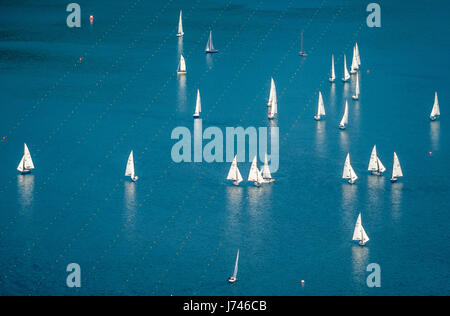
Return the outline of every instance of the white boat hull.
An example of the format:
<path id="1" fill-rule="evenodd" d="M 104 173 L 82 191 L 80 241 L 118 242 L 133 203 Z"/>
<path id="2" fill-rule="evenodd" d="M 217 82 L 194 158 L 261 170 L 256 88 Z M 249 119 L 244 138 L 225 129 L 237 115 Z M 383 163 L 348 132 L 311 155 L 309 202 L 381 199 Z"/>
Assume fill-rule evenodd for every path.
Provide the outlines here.
<path id="1" fill-rule="evenodd" d="M 228 281 L 230 283 L 234 283 L 238 280 L 236 278 L 232 277 L 230 277 Z"/>

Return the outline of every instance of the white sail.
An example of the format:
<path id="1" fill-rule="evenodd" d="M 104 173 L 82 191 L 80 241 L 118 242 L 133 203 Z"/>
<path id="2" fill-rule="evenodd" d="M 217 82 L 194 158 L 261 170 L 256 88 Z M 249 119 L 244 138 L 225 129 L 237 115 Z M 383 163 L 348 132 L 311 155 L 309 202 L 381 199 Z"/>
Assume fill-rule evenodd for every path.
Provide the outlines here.
<path id="1" fill-rule="evenodd" d="M 318 107 L 317 117 L 324 116 L 326 115 L 324 103 L 322 94 L 323 93 L 319 92 Z"/>
<path id="2" fill-rule="evenodd" d="M 354 47 L 353 52 L 353 57 L 351 67 L 351 73 L 353 74 L 357 73 L 357 71 L 359 68 L 358 62 L 357 58 L 356 47 Z"/>
<path id="3" fill-rule="evenodd" d="M 353 99 L 357 100 L 358 98 L 359 100 L 360 90 L 359 75 L 357 72 L 356 77 L 355 95 L 353 97 Z"/>
<path id="4" fill-rule="evenodd" d="M 346 158 L 345 164 L 344 166 L 342 179 L 349 179 L 353 182 L 355 182 L 358 178 L 358 177 L 351 164 L 350 155 L 349 153 Z"/>
<path id="5" fill-rule="evenodd" d="M 233 278 L 236 279 L 237 279 L 238 269 L 238 265 L 240 252 L 238 248 L 238 250 L 235 264 L 234 272 L 233 273 Z"/>
<path id="6" fill-rule="evenodd" d="M 270 119 L 274 118 L 277 113 L 278 113 L 277 106 L 277 95 L 275 82 L 273 78 L 271 80 L 271 86 L 269 100 L 268 105 L 269 107 L 268 112 L 268 116 Z"/>
<path id="7" fill-rule="evenodd" d="M 340 127 L 343 128 L 345 128 L 347 126 L 348 122 L 348 101 L 346 101 L 346 103 L 343 117 L 340 123 Z"/>
<path id="8" fill-rule="evenodd" d="M 359 51 L 358 43 L 355 44 L 355 49 L 356 53 L 357 61 L 358 66 L 361 66 L 360 52 Z"/>
<path id="9" fill-rule="evenodd" d="M 383 173 L 387 170 L 386 169 L 384 165 L 382 163 L 379 157 L 377 157 L 378 168 L 378 172 Z"/>
<path id="10" fill-rule="evenodd" d="M 126 168 L 125 175 L 127 177 L 135 178 L 135 171 L 134 158 L 133 151 L 131 151 L 131 152 L 128 159 Z"/>
<path id="11" fill-rule="evenodd" d="M 370 159 L 369 164 L 368 171 L 378 171 L 378 160 L 376 144 L 373 148 Z"/>
<path id="12" fill-rule="evenodd" d="M 237 157 L 236 155 L 233 161 L 228 174 L 227 179 L 228 180 L 237 181 L 235 182 L 239 183 L 243 181 L 243 178 L 238 168 L 237 163 Z"/>
<path id="13" fill-rule="evenodd" d="M 336 78 L 335 67 L 334 55 L 332 55 L 332 59 L 331 74 L 330 81 L 333 82 L 334 82 Z"/>
<path id="14" fill-rule="evenodd" d="M 362 224 L 362 218 L 361 214 L 359 214 L 355 227 L 353 236 L 353 240 L 362 242 L 364 244 L 368 242 L 370 240 Z"/>
<path id="15" fill-rule="evenodd" d="M 210 33 L 206 47 L 206 52 L 214 52 L 216 51 L 213 44 L 212 31 L 210 31 Z"/>
<path id="16" fill-rule="evenodd" d="M 344 164 L 343 174 L 342 178 L 345 179 L 351 179 L 351 167 L 350 154 L 348 154 L 346 158 L 345 165 Z"/>
<path id="17" fill-rule="evenodd" d="M 187 69 L 186 66 L 185 58 L 181 55 L 179 64 L 177 72 L 180 73 L 185 73 Z"/>
<path id="18" fill-rule="evenodd" d="M 344 82 L 348 81 L 351 77 L 347 68 L 347 66 L 346 55 L 344 55 L 344 76 L 343 80 Z"/>
<path id="19" fill-rule="evenodd" d="M 272 179 L 272 177 L 269 166 L 268 161 L 267 153 L 266 152 L 265 157 L 264 164 L 262 172 L 263 172 L 263 178 L 266 179 Z"/>
<path id="20" fill-rule="evenodd" d="M 369 164 L 368 170 L 374 172 L 382 173 L 386 171 L 386 169 L 377 155 L 377 150 L 376 145 L 375 145 L 372 151 Z"/>
<path id="21" fill-rule="evenodd" d="M 403 177 L 403 174 L 402 169 L 397 155 L 394 151 L 394 155 L 393 172 L 392 176 L 393 180 L 394 178 Z"/>
<path id="22" fill-rule="evenodd" d="M 439 116 L 440 116 L 440 110 L 438 96 L 437 92 L 435 92 L 435 99 L 432 111 L 430 116 L 431 118 L 435 118 Z"/>
<path id="23" fill-rule="evenodd" d="M 350 179 L 353 183 L 354 182 L 359 179 L 358 178 L 358 177 L 356 173 L 350 163 Z"/>
<path id="24" fill-rule="evenodd" d="M 22 158 L 17 168 L 17 169 L 19 172 L 23 172 L 24 170 L 24 156 L 22 156 Z"/>
<path id="25" fill-rule="evenodd" d="M 197 95 L 196 104 L 194 116 L 199 116 L 202 110 L 201 107 L 201 98 L 199 89 L 198 88 Z"/>
<path id="26" fill-rule="evenodd" d="M 178 31 L 177 36 L 180 37 L 184 35 L 183 29 L 182 16 L 182 11 L 180 11 L 179 22 L 178 27 Z"/>
<path id="27" fill-rule="evenodd" d="M 24 146 L 24 168 L 28 170 L 32 170 L 36 168 L 35 167 L 29 150 L 27 145 L 25 143 Z"/>
<path id="28" fill-rule="evenodd" d="M 268 183 L 268 180 L 264 179 L 262 170 L 258 170 L 257 175 L 257 182 L 260 184 Z"/>
<path id="29" fill-rule="evenodd" d="M 259 171 L 257 167 L 257 157 L 255 156 L 252 163 L 250 171 L 248 178 L 248 181 L 251 182 L 258 182 L 258 179 Z"/>

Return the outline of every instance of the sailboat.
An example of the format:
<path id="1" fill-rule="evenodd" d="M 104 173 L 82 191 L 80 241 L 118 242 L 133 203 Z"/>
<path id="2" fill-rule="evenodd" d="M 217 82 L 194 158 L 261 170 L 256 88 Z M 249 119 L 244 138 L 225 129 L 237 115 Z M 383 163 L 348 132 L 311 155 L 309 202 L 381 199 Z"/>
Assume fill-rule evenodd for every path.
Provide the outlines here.
<path id="1" fill-rule="evenodd" d="M 268 161 L 267 152 L 265 155 L 264 165 L 262 171 L 262 175 L 263 179 L 271 183 L 275 181 L 272 177 L 269 166 Z"/>
<path id="2" fill-rule="evenodd" d="M 343 117 L 339 125 L 339 127 L 341 130 L 345 130 L 347 125 L 348 125 L 348 101 L 346 101 L 344 113 Z"/>
<path id="3" fill-rule="evenodd" d="M 436 119 L 440 117 L 440 109 L 439 105 L 438 96 L 437 92 L 435 92 L 435 99 L 432 111 L 430 117 L 431 121 L 433 121 L 438 120 Z"/>
<path id="4" fill-rule="evenodd" d="M 27 144 L 24 144 L 24 154 L 17 168 L 17 170 L 23 174 L 23 175 L 31 173 L 32 170 L 36 168 L 35 167 L 29 150 Z"/>
<path id="5" fill-rule="evenodd" d="M 253 160 L 248 178 L 249 183 L 250 182 L 254 182 L 254 185 L 258 187 L 265 183 L 268 183 L 268 181 L 263 178 L 262 171 L 259 170 L 257 166 L 257 157 L 255 156 Z"/>
<path id="6" fill-rule="evenodd" d="M 394 156 L 393 171 L 391 181 L 392 183 L 396 183 L 397 182 L 399 177 L 403 177 L 403 174 L 402 169 L 397 155 L 394 151 Z"/>
<path id="7" fill-rule="evenodd" d="M 351 67 L 350 73 L 352 74 L 356 74 L 359 68 L 357 57 L 356 48 L 355 46 L 353 49 L 353 57 Z"/>
<path id="8" fill-rule="evenodd" d="M 177 71 L 178 74 L 186 74 L 187 72 L 186 64 L 185 59 L 183 56 L 184 55 L 181 55 L 179 65 Z"/>
<path id="9" fill-rule="evenodd" d="M 347 82 L 351 77 L 348 71 L 347 66 L 346 55 L 344 55 L 344 77 L 342 79 L 343 82 Z"/>
<path id="10" fill-rule="evenodd" d="M 208 54 L 218 53 L 218 50 L 215 49 L 213 43 L 212 35 L 212 31 L 210 31 L 209 39 L 208 40 L 205 51 L 206 51 L 207 55 Z"/>
<path id="11" fill-rule="evenodd" d="M 196 105 L 195 109 L 195 113 L 193 115 L 194 119 L 198 118 L 200 117 L 201 109 L 201 101 L 200 92 L 198 88 L 197 94 Z"/>
<path id="12" fill-rule="evenodd" d="M 239 256 L 240 252 L 239 249 L 238 249 L 235 265 L 234 271 L 232 276 L 229 278 L 228 282 L 231 283 L 235 283 L 237 280 L 238 268 Z"/>
<path id="13" fill-rule="evenodd" d="M 243 178 L 238 168 L 237 163 L 237 156 L 235 156 L 231 166 L 228 174 L 227 179 L 228 180 L 235 181 L 232 183 L 236 186 L 240 186 L 239 185 L 243 180 Z"/>
<path id="14" fill-rule="evenodd" d="M 332 55 L 332 60 L 331 73 L 331 77 L 329 79 L 330 82 L 333 83 L 334 83 L 336 79 L 335 68 L 335 64 L 334 55 Z"/>
<path id="15" fill-rule="evenodd" d="M 271 85 L 269 98 L 268 105 L 268 118 L 270 119 L 274 119 L 276 114 L 278 113 L 277 106 L 277 95 L 275 83 L 273 77 L 271 80 Z"/>
<path id="16" fill-rule="evenodd" d="M 301 36 L 301 46 L 300 53 L 299 51 L 300 56 L 305 57 L 307 56 L 307 54 L 304 50 L 303 45 L 303 38 L 304 32 L 302 29 Z"/>
<path id="17" fill-rule="evenodd" d="M 178 29 L 177 37 L 182 37 L 184 34 L 183 30 L 182 15 L 182 11 L 180 10 L 179 22 Z"/>
<path id="18" fill-rule="evenodd" d="M 365 246 L 368 241 L 370 240 L 362 224 L 362 217 L 361 213 L 360 213 L 357 220 L 353 236 L 353 240 L 355 241 L 359 241 L 359 245 L 361 246 Z"/>
<path id="19" fill-rule="evenodd" d="M 133 182 L 135 182 L 139 179 L 138 178 L 135 174 L 135 168 L 133 151 L 131 151 L 131 152 L 128 159 L 125 173 L 125 177 L 130 177 Z"/>
<path id="20" fill-rule="evenodd" d="M 360 91 L 359 75 L 357 72 L 356 77 L 356 82 L 355 91 L 355 95 L 352 96 L 353 100 L 355 100 L 355 101 L 359 99 Z"/>
<path id="21" fill-rule="evenodd" d="M 368 171 L 371 171 L 373 175 L 376 175 L 381 176 L 386 170 L 380 159 L 377 155 L 377 150 L 376 145 L 375 145 L 372 151 L 368 169 Z"/>
<path id="22" fill-rule="evenodd" d="M 359 50 L 358 43 L 356 43 L 355 46 L 356 57 L 358 66 L 358 69 L 361 65 L 360 53 Z"/>
<path id="23" fill-rule="evenodd" d="M 352 184 L 356 183 L 356 181 L 358 178 L 351 164 L 350 155 L 349 153 L 346 158 L 345 164 L 344 166 L 342 179 L 347 179 L 349 180 L 348 183 Z"/>
<path id="24" fill-rule="evenodd" d="M 317 113 L 314 117 L 314 118 L 316 121 L 320 121 L 321 120 L 321 116 L 325 116 L 326 115 L 325 110 L 324 104 L 323 97 L 321 92 L 319 92 L 318 108 Z"/>

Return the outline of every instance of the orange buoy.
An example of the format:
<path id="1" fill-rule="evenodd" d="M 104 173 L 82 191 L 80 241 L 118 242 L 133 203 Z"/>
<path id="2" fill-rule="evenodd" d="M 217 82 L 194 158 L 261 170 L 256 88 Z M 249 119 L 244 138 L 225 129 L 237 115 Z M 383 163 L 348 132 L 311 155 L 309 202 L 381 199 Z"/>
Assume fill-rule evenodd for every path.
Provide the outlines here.
<path id="1" fill-rule="evenodd" d="M 90 15 L 90 22 L 92 23 L 94 20 L 94 16 L 92 15 Z"/>

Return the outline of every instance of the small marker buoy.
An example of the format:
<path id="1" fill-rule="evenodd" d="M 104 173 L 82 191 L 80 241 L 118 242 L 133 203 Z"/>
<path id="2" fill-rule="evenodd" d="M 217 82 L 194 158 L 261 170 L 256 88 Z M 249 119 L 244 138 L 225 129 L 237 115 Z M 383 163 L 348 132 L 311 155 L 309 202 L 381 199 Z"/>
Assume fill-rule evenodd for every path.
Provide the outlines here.
<path id="1" fill-rule="evenodd" d="M 432 154 L 432 152 L 429 152 L 430 157 Z"/>
<path id="2" fill-rule="evenodd" d="M 370 70 L 367 70 L 367 73 L 370 73 Z"/>
<path id="3" fill-rule="evenodd" d="M 305 284 L 305 281 L 303 279 L 301 282 L 302 286 L 306 285 Z"/>
<path id="4" fill-rule="evenodd" d="M 94 16 L 92 15 L 90 15 L 90 22 L 92 23 L 94 20 Z"/>

